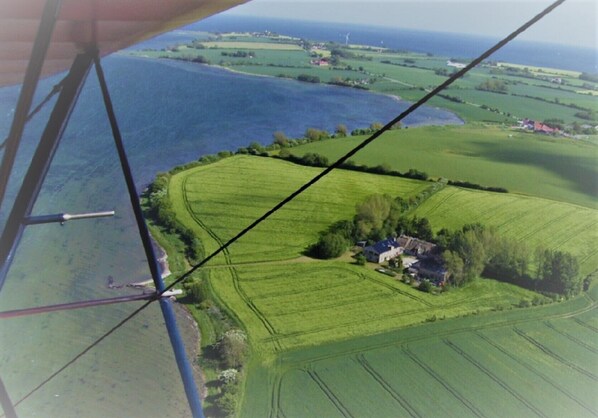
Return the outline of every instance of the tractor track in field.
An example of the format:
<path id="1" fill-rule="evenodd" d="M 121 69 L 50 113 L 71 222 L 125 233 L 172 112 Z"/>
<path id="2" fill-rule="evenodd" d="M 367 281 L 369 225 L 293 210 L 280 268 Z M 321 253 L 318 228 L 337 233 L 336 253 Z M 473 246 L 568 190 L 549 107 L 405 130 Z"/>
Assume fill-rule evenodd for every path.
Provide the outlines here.
<path id="1" fill-rule="evenodd" d="M 571 341 L 576 344 L 590 351 L 595 354 L 598 354 L 598 349 L 595 348 L 576 337 L 564 331 L 560 330 L 548 321 L 544 321 L 545 326 L 546 326 L 557 333 Z"/>
<path id="2" fill-rule="evenodd" d="M 556 382 L 554 381 L 542 372 L 529 364 L 519 357 L 516 356 L 502 346 L 480 332 L 476 330 L 472 333 L 489 345 L 493 347 L 503 354 L 523 367 L 538 377 L 558 391 L 560 393 L 567 397 L 593 415 L 598 417 L 598 412 L 594 411 L 591 407 L 586 404 L 574 394 L 564 388 Z"/>
<path id="3" fill-rule="evenodd" d="M 472 365 L 487 376 L 501 387 L 513 397 L 519 401 L 539 417 L 544 418 L 548 416 L 522 396 L 514 389 L 483 365 L 457 345 L 445 337 L 442 341 L 446 345 Z"/>
<path id="4" fill-rule="evenodd" d="M 423 416 L 398 392 L 381 376 L 367 360 L 363 354 L 363 353 L 356 356 L 357 361 L 364 370 L 406 411 L 413 418 L 423 418 Z"/>
<path id="5" fill-rule="evenodd" d="M 345 418 L 355 418 L 354 416 L 342 403 L 334 393 L 327 385 L 313 368 L 308 368 L 307 372 L 312 379 L 330 401 Z"/>
<path id="6" fill-rule="evenodd" d="M 347 355 L 355 355 L 365 351 L 380 349 L 395 346 L 400 343 L 409 343 L 421 341 L 432 338 L 436 338 L 449 337 L 453 335 L 471 332 L 477 333 L 483 330 L 514 326 L 520 324 L 550 319 L 571 318 L 582 325 L 591 327 L 592 330 L 598 332 L 596 329 L 575 317 L 595 309 L 597 304 L 594 300 L 586 295 L 583 297 L 590 302 L 587 306 L 565 313 L 558 313 L 542 317 L 522 318 L 475 326 L 467 326 L 439 332 L 433 335 L 420 335 L 405 339 L 382 342 L 377 344 L 367 345 L 357 348 L 353 348 L 330 354 L 317 356 L 307 360 L 311 362 L 316 362 Z M 302 334 L 306 332 L 280 335 L 272 338 L 284 338 Z M 310 333 L 322 331 L 326 329 L 319 329 L 308 332 Z M 407 311 L 400 314 L 402 315 L 412 313 L 414 311 Z M 304 362 L 294 365 L 300 366 Z"/>
<path id="7" fill-rule="evenodd" d="M 594 332 L 598 333 L 598 328 L 595 327 L 582 321 L 581 319 L 577 318 L 573 318 L 574 321 L 580 325 Z"/>
<path id="8" fill-rule="evenodd" d="M 439 375 L 431 367 L 416 356 L 406 345 L 402 345 L 401 348 L 403 353 L 430 376 L 450 393 L 477 417 L 484 418 L 485 416 L 475 405 L 455 388 Z"/>
<path id="9" fill-rule="evenodd" d="M 229 265 L 229 270 L 231 274 L 233 283 L 235 290 L 249 309 L 253 312 L 264 326 L 270 335 L 277 335 L 276 330 L 265 316 L 255 305 L 241 287 L 238 272 L 234 266 L 233 268 L 230 253 L 227 247 L 221 251 L 224 256 L 226 264 Z M 194 221 L 216 242 L 219 247 L 222 247 L 224 244 L 220 237 L 211 230 L 193 211 L 187 199 L 186 188 L 188 177 L 185 177 L 182 183 L 183 192 L 182 194 L 187 211 Z M 275 345 L 277 352 L 282 349 L 280 342 L 276 340 L 271 341 Z"/>
<path id="10" fill-rule="evenodd" d="M 527 334 L 522 330 L 516 327 L 513 327 L 513 331 L 533 345 L 545 354 L 551 357 L 555 360 L 564 365 L 586 376 L 595 381 L 598 381 L 598 376 L 597 376 L 568 360 L 564 358 L 532 337 Z"/>

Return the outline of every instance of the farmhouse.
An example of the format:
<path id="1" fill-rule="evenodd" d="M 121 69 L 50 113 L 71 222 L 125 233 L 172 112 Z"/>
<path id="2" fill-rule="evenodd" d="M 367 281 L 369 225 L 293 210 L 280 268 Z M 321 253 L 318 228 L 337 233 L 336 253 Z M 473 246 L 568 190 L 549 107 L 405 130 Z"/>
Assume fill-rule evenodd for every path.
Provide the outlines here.
<path id="1" fill-rule="evenodd" d="M 403 253 L 403 248 L 399 244 L 394 238 L 389 238 L 385 240 L 380 241 L 373 245 L 364 248 L 364 254 L 367 260 L 371 262 L 380 263 L 387 261 L 398 256 Z"/>
<path id="2" fill-rule="evenodd" d="M 371 262 L 380 263 L 391 260 L 401 254 L 406 254 L 414 257 L 418 260 L 406 266 L 411 274 L 418 277 L 428 279 L 438 286 L 445 284 L 449 275 L 442 262 L 439 249 L 437 245 L 420 239 L 404 235 L 396 239 L 392 238 L 386 239 L 364 249 L 364 254 L 367 260 Z"/>
<path id="3" fill-rule="evenodd" d="M 560 130 L 549 126 L 541 122 L 532 120 L 526 118 L 519 122 L 521 128 L 535 132 L 533 133 L 552 134 L 559 134 Z"/>
<path id="4" fill-rule="evenodd" d="M 404 235 L 401 235 L 397 241 L 404 251 L 407 254 L 415 256 L 419 258 L 427 258 L 434 257 L 437 252 L 437 245 L 420 239 Z"/>
<path id="5" fill-rule="evenodd" d="M 328 60 L 325 58 L 320 58 L 322 59 L 317 59 L 311 60 L 311 64 L 317 66 L 328 66 L 329 64 Z"/>
<path id="6" fill-rule="evenodd" d="M 450 60 L 448 60 L 446 65 L 452 67 L 459 69 L 465 68 L 466 66 L 465 64 L 457 62 L 454 62 Z"/>

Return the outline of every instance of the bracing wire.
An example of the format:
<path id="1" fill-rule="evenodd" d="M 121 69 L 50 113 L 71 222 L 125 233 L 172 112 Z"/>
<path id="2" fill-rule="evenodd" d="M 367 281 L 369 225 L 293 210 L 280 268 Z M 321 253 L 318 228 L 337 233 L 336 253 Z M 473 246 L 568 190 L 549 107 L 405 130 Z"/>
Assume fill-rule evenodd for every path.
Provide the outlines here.
<path id="1" fill-rule="evenodd" d="M 53 86 L 52 90 L 48 94 L 29 114 L 26 118 L 24 122 L 29 122 L 50 100 L 51 98 L 62 90 L 62 87 L 66 79 L 65 76 L 60 82 Z M 8 140 L 7 136 L 0 144 L 0 150 L 5 146 Z"/>
<path id="2" fill-rule="evenodd" d="M 69 367 L 146 308 L 155 300 L 159 299 L 162 294 L 185 280 L 200 268 L 287 204 L 345 162 L 352 156 L 372 142 L 397 123 L 413 112 L 480 63 L 562 4 L 566 0 L 557 0 L 479 56 L 464 68 L 454 74 L 441 84 L 429 92 L 403 112 L 321 172 L 281 201 L 200 262 L 196 264 L 186 272 L 180 276 L 162 291 L 157 293 L 156 298 L 145 302 L 97 339 L 63 366 L 57 370 L 14 404 L 16 407 Z"/>

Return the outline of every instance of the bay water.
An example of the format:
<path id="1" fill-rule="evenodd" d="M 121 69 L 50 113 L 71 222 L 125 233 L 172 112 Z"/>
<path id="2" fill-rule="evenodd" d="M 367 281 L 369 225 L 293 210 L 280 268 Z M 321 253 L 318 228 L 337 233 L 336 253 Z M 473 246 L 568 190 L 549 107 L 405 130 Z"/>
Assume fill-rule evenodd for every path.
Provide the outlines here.
<path id="1" fill-rule="evenodd" d="M 244 75 L 191 63 L 135 58 L 117 54 L 103 60 L 109 86 L 138 189 L 142 190 L 158 172 L 221 150 L 234 150 L 253 141 L 270 143 L 274 131 L 281 130 L 291 137 L 300 137 L 309 126 L 332 131 L 338 123 L 344 123 L 350 129 L 367 126 L 374 121 L 386 122 L 406 108 L 407 103 L 392 97 L 339 87 L 307 84 L 289 80 Z M 131 292 L 127 288 L 115 289 L 108 286 L 109 279 L 118 285 L 148 279 L 149 275 L 122 177 L 97 82 L 92 71 L 72 116 L 35 208 L 34 214 L 115 210 L 116 217 L 31 227 L 27 229 L 0 297 L 0 309 L 4 310 L 115 296 Z M 159 309 L 155 306 L 142 313 L 20 404 L 17 410 L 24 416 L 62 417 L 79 416 L 183 416 L 187 411 L 183 391 Z M 132 303 L 75 311 L 55 313 L 0 322 L 0 374 L 13 401 L 18 401 L 139 305 Z M 2 212 L 3 219 L 23 176 L 49 112 L 47 107 L 28 124 L 16 165 L 14 178 Z M 19 86 L 0 89 L 0 137 L 7 136 L 18 95 Z M 440 109 L 424 108 L 405 122 L 412 125 L 462 123 L 455 115 Z M 61 79 L 60 75 L 41 81 L 35 104 Z M 182 329 L 188 341 L 194 338 L 194 328 L 187 323 Z"/>

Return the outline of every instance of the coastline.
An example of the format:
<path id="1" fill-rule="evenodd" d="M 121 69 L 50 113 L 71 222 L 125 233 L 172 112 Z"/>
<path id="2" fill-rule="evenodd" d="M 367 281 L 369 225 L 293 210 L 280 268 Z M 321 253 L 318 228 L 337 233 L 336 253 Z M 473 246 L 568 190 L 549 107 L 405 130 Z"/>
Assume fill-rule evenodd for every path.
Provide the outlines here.
<path id="1" fill-rule="evenodd" d="M 164 249 L 159 244 L 155 238 L 150 234 L 150 236 L 154 250 L 154 252 L 156 255 L 156 259 L 159 265 L 160 270 L 161 278 L 164 279 L 172 274 L 169 268 L 168 255 Z"/>
<path id="2" fill-rule="evenodd" d="M 175 62 L 186 62 L 192 64 L 201 65 L 207 67 L 245 76 L 292 81 L 299 83 L 304 83 L 293 78 L 280 77 L 266 74 L 258 74 L 241 71 L 228 67 L 216 64 L 196 63 L 189 61 L 172 58 L 151 57 L 147 55 L 140 55 L 123 53 L 122 56 L 145 59 L 159 62 L 165 60 Z M 467 123 L 464 118 L 450 109 L 441 107 L 424 104 L 424 107 L 449 113 L 455 117 L 457 121 L 449 121 L 445 123 L 437 123 L 422 122 L 408 125 L 413 127 L 424 126 L 464 125 Z M 391 98 L 395 101 L 404 103 L 413 104 L 414 102 L 406 100 L 396 94 L 386 93 L 373 90 L 363 90 L 364 93 L 379 95 Z M 353 87 L 326 83 L 319 83 L 315 84 L 324 87 L 347 89 L 353 89 Z"/>

